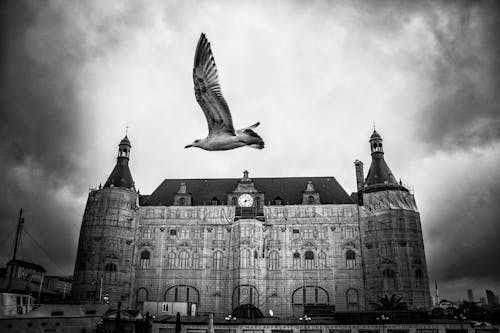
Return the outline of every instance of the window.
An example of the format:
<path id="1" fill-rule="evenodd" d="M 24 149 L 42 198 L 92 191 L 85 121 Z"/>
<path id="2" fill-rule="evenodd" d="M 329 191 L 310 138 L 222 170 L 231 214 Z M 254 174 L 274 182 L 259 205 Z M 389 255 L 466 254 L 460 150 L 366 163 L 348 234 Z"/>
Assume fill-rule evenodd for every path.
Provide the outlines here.
<path id="1" fill-rule="evenodd" d="M 350 239 L 354 237 L 354 233 L 352 228 L 345 227 L 347 228 L 343 229 L 345 230 L 345 238 Z"/>
<path id="2" fill-rule="evenodd" d="M 165 293 L 165 301 L 170 302 L 187 302 L 199 304 L 199 293 L 197 289 L 193 287 L 185 285 L 177 285 L 169 288 Z"/>
<path id="3" fill-rule="evenodd" d="M 222 270 L 223 268 L 223 253 L 220 251 L 215 251 L 213 257 L 213 269 L 216 270 Z"/>
<path id="4" fill-rule="evenodd" d="M 237 198 L 236 197 L 232 197 L 231 202 L 233 206 L 236 206 L 237 204 Z"/>
<path id="5" fill-rule="evenodd" d="M 146 250 L 141 253 L 140 262 L 140 267 L 144 269 L 148 268 L 150 264 L 150 252 Z"/>
<path id="6" fill-rule="evenodd" d="M 292 305 L 317 305 L 322 304 L 324 305 L 329 304 L 329 296 L 326 290 L 320 287 L 316 286 L 305 286 L 295 290 L 292 294 Z"/>
<path id="7" fill-rule="evenodd" d="M 257 208 L 260 207 L 261 203 L 260 205 L 260 197 L 255 197 L 255 205 Z"/>
<path id="8" fill-rule="evenodd" d="M 105 271 L 110 272 L 116 272 L 117 269 L 115 264 L 113 263 L 107 263 L 105 267 Z"/>
<path id="9" fill-rule="evenodd" d="M 315 202 L 315 200 L 314 195 L 313 197 L 312 195 L 308 197 L 308 204 L 314 204 Z"/>
<path id="10" fill-rule="evenodd" d="M 180 198 L 179 203 L 180 206 L 185 206 L 185 198 Z"/>
<path id="11" fill-rule="evenodd" d="M 257 290 L 254 286 L 250 285 L 241 285 L 236 287 L 233 291 L 232 299 L 233 301 L 233 308 L 234 308 L 242 304 L 253 304 L 257 306 L 259 305 L 259 295 Z"/>
<path id="12" fill-rule="evenodd" d="M 292 232 L 292 238 L 296 239 L 300 237 L 300 230 L 298 229 L 293 229 Z"/>
<path id="13" fill-rule="evenodd" d="M 193 239 L 201 239 L 201 230 L 198 229 L 194 229 L 192 235 L 193 233 Z"/>
<path id="14" fill-rule="evenodd" d="M 168 253 L 167 260 L 167 267 L 170 268 L 175 268 L 175 264 L 176 256 L 175 252 L 172 251 Z"/>
<path id="15" fill-rule="evenodd" d="M 268 269 L 271 270 L 277 270 L 280 268 L 279 265 L 279 255 L 278 251 L 274 250 L 269 253 Z"/>
<path id="16" fill-rule="evenodd" d="M 250 255 L 250 251 L 247 249 L 245 249 L 241 251 L 240 266 L 242 268 L 248 268 L 249 264 Z"/>
<path id="17" fill-rule="evenodd" d="M 187 229 L 181 229 L 180 228 L 178 237 L 181 239 L 188 239 L 189 237 L 189 230 Z"/>
<path id="18" fill-rule="evenodd" d="M 177 234 L 177 230 L 175 229 L 171 229 L 170 232 L 171 237 L 172 236 L 176 236 Z"/>
<path id="19" fill-rule="evenodd" d="M 145 228 L 143 231 L 143 238 L 146 239 L 151 239 L 151 229 L 149 228 Z"/>
<path id="20" fill-rule="evenodd" d="M 389 269 L 385 269 L 382 273 L 384 281 L 384 289 L 387 289 L 392 291 L 396 289 L 396 284 L 395 273 L 393 270 Z"/>
<path id="21" fill-rule="evenodd" d="M 146 288 L 138 288 L 136 292 L 136 303 L 137 305 L 141 305 L 146 301 L 148 300 L 148 292 Z"/>
<path id="22" fill-rule="evenodd" d="M 189 257 L 189 255 L 187 251 L 184 250 L 179 253 L 179 268 L 184 269 L 188 267 Z"/>
<path id="23" fill-rule="evenodd" d="M 307 228 L 302 230 L 302 238 L 305 239 L 312 239 L 314 238 L 314 234 L 313 229 L 309 228 Z"/>
<path id="24" fill-rule="evenodd" d="M 350 250 L 349 249 L 346 253 L 345 258 L 346 256 L 346 268 L 350 269 L 354 269 L 356 266 L 356 255 L 354 251 Z"/>
<path id="25" fill-rule="evenodd" d="M 192 256 L 192 267 L 195 268 L 199 268 L 200 264 L 200 256 L 198 251 L 195 251 Z"/>
<path id="26" fill-rule="evenodd" d="M 274 200 L 274 204 L 277 205 L 282 205 L 282 199 L 280 197 L 276 197 Z"/>
<path id="27" fill-rule="evenodd" d="M 392 246 L 390 242 L 385 242 L 387 243 L 381 243 L 380 246 L 380 251 L 381 255 L 386 257 L 391 256 L 392 256 Z"/>
<path id="28" fill-rule="evenodd" d="M 296 252 L 292 254 L 294 255 L 293 256 L 292 267 L 295 268 L 300 268 L 301 264 L 300 266 L 300 253 Z"/>
<path id="29" fill-rule="evenodd" d="M 346 296 L 347 300 L 347 307 L 348 311 L 359 311 L 359 300 L 358 291 L 355 289 L 349 289 L 347 292 Z"/>
<path id="30" fill-rule="evenodd" d="M 326 232 L 325 228 L 319 228 L 318 231 L 318 238 L 324 240 L 322 239 L 326 239 Z"/>
<path id="31" fill-rule="evenodd" d="M 327 257 L 325 252 L 321 251 L 318 255 L 318 264 L 319 268 L 326 268 L 327 266 L 327 265 L 326 261 Z"/>
<path id="32" fill-rule="evenodd" d="M 220 204 L 220 202 L 215 196 L 213 199 L 212 197 L 211 204 L 211 205 L 216 206 Z"/>
<path id="33" fill-rule="evenodd" d="M 415 269 L 415 276 L 416 286 L 419 288 L 424 287 L 424 278 L 423 271 L 421 269 L 417 269 L 416 271 Z"/>
<path id="34" fill-rule="evenodd" d="M 223 227 L 217 227 L 215 231 L 215 239 L 218 240 L 223 240 L 224 238 L 224 231 Z"/>
<path id="35" fill-rule="evenodd" d="M 253 260 L 251 260 L 251 266 L 254 267 L 257 265 L 258 259 L 258 253 L 255 249 L 253 255 Z"/>
<path id="36" fill-rule="evenodd" d="M 237 249 L 236 248 L 233 252 L 233 268 L 235 268 L 239 267 L 239 250 Z"/>
<path id="37" fill-rule="evenodd" d="M 311 251 L 306 251 L 305 254 L 305 269 L 313 269 L 315 265 L 314 264 L 314 253 Z"/>

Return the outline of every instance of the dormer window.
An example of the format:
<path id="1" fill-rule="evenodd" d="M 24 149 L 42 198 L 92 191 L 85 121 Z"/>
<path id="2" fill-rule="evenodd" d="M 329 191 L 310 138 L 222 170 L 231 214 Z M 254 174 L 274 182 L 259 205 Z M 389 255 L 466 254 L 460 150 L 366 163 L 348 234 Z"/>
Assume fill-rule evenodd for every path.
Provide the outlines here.
<path id="1" fill-rule="evenodd" d="M 185 198 L 180 198 L 179 203 L 180 206 L 185 206 Z"/>
<path id="2" fill-rule="evenodd" d="M 214 196 L 211 200 L 211 205 L 216 206 L 220 204 L 220 201 L 215 197 Z"/>
<path id="3" fill-rule="evenodd" d="M 274 199 L 274 204 L 277 205 L 282 205 L 282 200 L 279 196 Z"/>
<path id="4" fill-rule="evenodd" d="M 315 202 L 315 200 L 314 195 L 313 197 L 312 195 L 308 197 L 308 204 L 314 204 Z"/>

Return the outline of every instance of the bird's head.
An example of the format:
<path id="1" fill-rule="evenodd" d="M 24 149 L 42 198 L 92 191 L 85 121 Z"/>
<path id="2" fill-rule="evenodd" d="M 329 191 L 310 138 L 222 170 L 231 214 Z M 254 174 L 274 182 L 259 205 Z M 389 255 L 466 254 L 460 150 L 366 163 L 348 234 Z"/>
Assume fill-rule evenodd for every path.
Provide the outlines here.
<path id="1" fill-rule="evenodd" d="M 192 144 L 190 144 L 185 146 L 185 148 L 196 147 L 197 147 L 201 148 L 202 142 L 202 140 L 200 139 L 195 140 Z"/>

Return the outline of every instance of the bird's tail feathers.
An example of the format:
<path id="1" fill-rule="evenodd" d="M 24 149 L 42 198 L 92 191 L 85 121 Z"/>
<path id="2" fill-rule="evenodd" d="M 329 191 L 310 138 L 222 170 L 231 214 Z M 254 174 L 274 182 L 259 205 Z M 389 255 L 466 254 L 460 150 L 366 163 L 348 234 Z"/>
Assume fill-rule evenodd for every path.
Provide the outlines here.
<path id="1" fill-rule="evenodd" d="M 243 133 L 249 136 L 251 140 L 250 139 L 251 143 L 249 146 L 253 148 L 259 149 L 263 149 L 264 147 L 264 142 L 262 138 L 255 132 L 249 128 L 245 128 L 247 129 L 244 129 Z M 258 126 L 259 123 L 255 124 Z"/>
<path id="2" fill-rule="evenodd" d="M 260 124 L 260 122 L 258 122 L 254 124 L 246 128 L 250 129 L 253 129 L 259 126 Z"/>

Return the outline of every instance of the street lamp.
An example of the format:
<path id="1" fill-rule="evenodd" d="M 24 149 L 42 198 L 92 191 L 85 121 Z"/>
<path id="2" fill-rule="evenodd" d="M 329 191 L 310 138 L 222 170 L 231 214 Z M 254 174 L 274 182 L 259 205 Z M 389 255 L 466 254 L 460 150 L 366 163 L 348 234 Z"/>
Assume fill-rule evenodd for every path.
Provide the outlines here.
<path id="1" fill-rule="evenodd" d="M 376 317 L 377 322 L 381 322 L 382 324 L 382 333 L 385 333 L 385 322 L 388 322 L 389 321 L 389 317 L 384 315 L 383 313 L 380 317 Z"/>

